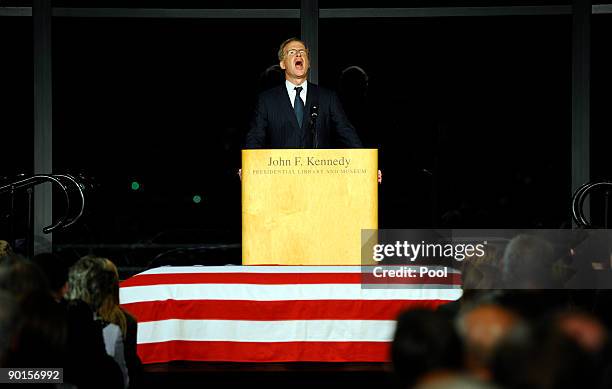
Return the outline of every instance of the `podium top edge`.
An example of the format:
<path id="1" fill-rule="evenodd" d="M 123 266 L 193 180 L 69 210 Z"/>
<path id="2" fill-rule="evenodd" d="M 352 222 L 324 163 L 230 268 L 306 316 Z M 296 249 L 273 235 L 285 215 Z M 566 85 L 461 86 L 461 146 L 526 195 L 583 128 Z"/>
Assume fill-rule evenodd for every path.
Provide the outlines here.
<path id="1" fill-rule="evenodd" d="M 242 151 L 309 151 L 307 150 L 318 151 L 324 150 L 333 151 L 337 151 L 358 150 L 374 150 L 378 151 L 378 148 L 282 148 L 266 149 L 262 148 L 254 149 L 244 149 L 243 147 Z"/>

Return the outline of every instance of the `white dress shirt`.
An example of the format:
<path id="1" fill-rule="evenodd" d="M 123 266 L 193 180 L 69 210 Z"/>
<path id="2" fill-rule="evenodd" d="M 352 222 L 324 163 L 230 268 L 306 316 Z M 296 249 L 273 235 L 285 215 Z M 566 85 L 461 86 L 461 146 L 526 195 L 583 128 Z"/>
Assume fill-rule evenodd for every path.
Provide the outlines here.
<path id="1" fill-rule="evenodd" d="M 113 357 L 119 366 L 123 375 L 124 381 L 124 387 L 127 389 L 129 385 L 129 377 L 124 352 L 124 345 L 121 330 L 119 326 L 111 323 L 106 325 L 103 329 L 103 336 L 106 352 L 109 356 Z"/>
<path id="2" fill-rule="evenodd" d="M 304 104 L 305 105 L 306 98 L 307 94 L 307 81 L 305 81 L 300 85 L 295 85 L 289 81 L 287 79 L 286 82 L 286 86 L 292 107 L 294 107 L 296 92 L 294 88 L 300 86 L 304 89 L 300 92 L 300 97 Z"/>

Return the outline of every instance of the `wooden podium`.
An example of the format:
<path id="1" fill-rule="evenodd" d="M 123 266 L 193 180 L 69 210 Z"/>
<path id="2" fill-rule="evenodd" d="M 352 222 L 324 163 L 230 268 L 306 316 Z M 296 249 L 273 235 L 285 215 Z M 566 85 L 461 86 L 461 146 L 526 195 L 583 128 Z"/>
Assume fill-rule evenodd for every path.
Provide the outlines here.
<path id="1" fill-rule="evenodd" d="M 377 149 L 275 149 L 271 150 L 242 150 L 242 253 L 244 265 L 361 265 L 361 229 L 378 229 L 378 187 L 377 183 L 378 153 Z"/>

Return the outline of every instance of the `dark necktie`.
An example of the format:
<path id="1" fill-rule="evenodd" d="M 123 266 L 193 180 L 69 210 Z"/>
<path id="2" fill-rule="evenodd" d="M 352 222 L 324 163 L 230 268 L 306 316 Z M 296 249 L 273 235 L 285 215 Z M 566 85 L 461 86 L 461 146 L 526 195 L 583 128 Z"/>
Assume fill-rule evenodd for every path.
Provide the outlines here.
<path id="1" fill-rule="evenodd" d="M 296 94 L 294 102 L 294 110 L 297 118 L 298 124 L 300 128 L 302 127 L 304 112 L 304 104 L 301 98 L 300 99 L 300 94 L 303 88 L 301 87 L 295 87 Z"/>

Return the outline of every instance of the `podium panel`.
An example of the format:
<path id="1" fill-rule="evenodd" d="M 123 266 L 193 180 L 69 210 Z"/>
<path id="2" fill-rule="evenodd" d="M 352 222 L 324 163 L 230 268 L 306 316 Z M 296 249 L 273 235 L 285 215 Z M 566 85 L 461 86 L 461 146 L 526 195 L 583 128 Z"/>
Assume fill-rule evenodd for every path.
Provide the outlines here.
<path id="1" fill-rule="evenodd" d="M 377 182 L 378 150 L 374 149 L 276 149 L 272 150 L 242 150 L 242 252 L 244 265 L 359 265 L 361 256 L 361 229 L 376 229 L 378 221 L 378 186 Z"/>

